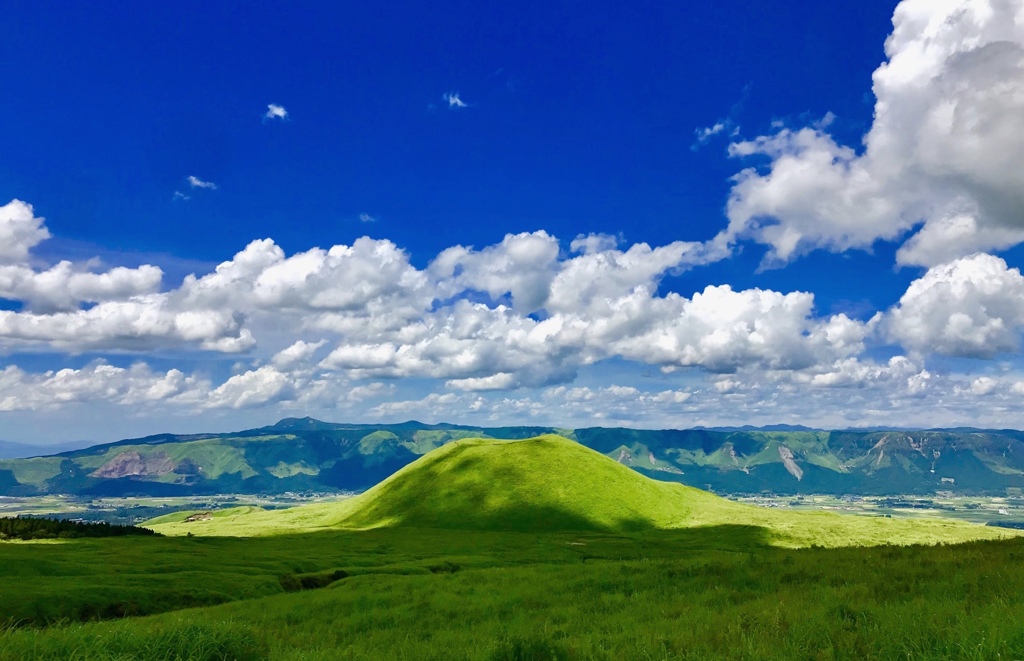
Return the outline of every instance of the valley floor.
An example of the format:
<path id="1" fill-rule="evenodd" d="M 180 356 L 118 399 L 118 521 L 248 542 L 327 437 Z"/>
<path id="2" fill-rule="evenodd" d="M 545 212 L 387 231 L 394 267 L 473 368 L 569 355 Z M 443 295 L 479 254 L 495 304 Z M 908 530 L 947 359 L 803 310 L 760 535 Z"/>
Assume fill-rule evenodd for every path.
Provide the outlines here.
<path id="1" fill-rule="evenodd" d="M 845 514 L 883 516 L 898 518 L 933 519 L 948 519 L 995 526 L 1020 524 L 1024 523 L 1024 498 L 1017 496 L 968 496 L 942 493 L 929 496 L 914 495 L 868 496 L 801 495 L 795 496 L 729 496 L 733 500 L 763 507 L 797 511 L 829 511 Z"/>
<path id="2" fill-rule="evenodd" d="M 137 524 L 156 517 L 179 511 L 213 511 L 241 506 L 253 506 L 276 509 L 315 503 L 335 502 L 349 498 L 353 494 L 341 493 L 296 494 L 274 495 L 229 494 L 187 497 L 84 497 L 66 496 L 0 497 L 0 516 L 53 516 L 78 520 L 124 524 Z M 856 514 L 902 518 L 939 518 L 994 525 L 1024 523 L 1024 496 L 968 496 L 943 493 L 930 496 L 912 495 L 870 496 L 847 495 L 843 496 L 810 494 L 791 496 L 759 495 L 723 495 L 729 499 L 766 508 L 799 511 L 829 511 L 844 514 Z"/>

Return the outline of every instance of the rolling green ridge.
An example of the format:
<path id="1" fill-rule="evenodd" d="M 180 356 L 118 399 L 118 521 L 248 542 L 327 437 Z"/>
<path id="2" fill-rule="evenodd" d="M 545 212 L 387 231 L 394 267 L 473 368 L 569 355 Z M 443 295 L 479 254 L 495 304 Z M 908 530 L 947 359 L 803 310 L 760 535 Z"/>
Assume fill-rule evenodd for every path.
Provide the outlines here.
<path id="1" fill-rule="evenodd" d="M 559 436 L 549 435 L 523 440 L 463 439 L 432 451 L 364 493 L 346 500 L 271 511 L 250 507 L 222 510 L 200 520 L 189 520 L 193 512 L 179 512 L 148 521 L 145 526 L 168 535 L 261 536 L 344 529 L 359 530 L 391 527 L 532 532 L 559 531 L 621 532 L 694 528 L 704 526 L 742 526 L 762 529 L 765 542 L 785 546 L 949 543 L 1011 537 L 1017 532 L 972 524 L 938 519 L 891 519 L 867 516 L 845 516 L 824 512 L 795 512 L 772 510 L 736 503 L 693 487 L 650 479 L 593 450 Z"/>
<path id="2" fill-rule="evenodd" d="M 854 431 L 702 430 L 642 430 L 607 428 L 558 429 L 537 427 L 474 428 L 413 422 L 391 425 L 355 425 L 328 423 L 307 418 L 290 418 L 268 427 L 227 434 L 183 435 L 165 434 L 118 442 L 41 458 L 0 460 L 0 495 L 21 496 L 44 494 L 181 496 L 226 493 L 269 493 L 365 490 L 431 450 L 468 437 L 520 439 L 551 433 L 563 435 L 649 476 L 721 492 L 797 494 L 819 493 L 879 495 L 920 494 L 949 491 L 961 494 L 1005 495 L 1008 489 L 1024 489 L 1024 433 L 1010 430 Z"/>

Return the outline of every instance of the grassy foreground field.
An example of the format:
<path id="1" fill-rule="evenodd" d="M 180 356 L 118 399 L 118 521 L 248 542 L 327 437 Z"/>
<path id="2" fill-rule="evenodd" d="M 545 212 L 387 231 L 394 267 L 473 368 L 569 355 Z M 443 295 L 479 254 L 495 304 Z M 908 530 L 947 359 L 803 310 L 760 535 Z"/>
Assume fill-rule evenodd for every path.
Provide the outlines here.
<path id="1" fill-rule="evenodd" d="M 888 547 L 796 550 L 757 546 L 756 530 L 713 530 L 644 536 L 460 533 L 443 537 L 421 531 L 371 531 L 272 546 L 269 539 L 252 540 L 248 556 L 254 567 L 308 569 L 338 566 L 312 558 L 332 544 L 350 548 L 358 572 L 323 588 L 270 596 L 149 617 L 42 628 L 22 627 L 0 633 L 0 659 L 572 659 L 1012 659 L 1024 657 L 1024 631 L 1018 621 L 1024 605 L 1024 543 L 1020 540 L 926 547 Z M 219 540 L 155 540 L 183 551 L 189 541 L 204 560 L 213 560 Z M 377 546 L 381 564 L 371 565 L 375 554 L 365 550 Z M 23 599 L 37 594 L 24 588 Z"/>
<path id="2" fill-rule="evenodd" d="M 777 511 L 735 503 L 689 487 L 650 480 L 589 449 L 553 436 L 518 442 L 461 441 L 432 452 L 360 496 L 344 501 L 270 512 L 247 506 L 186 522 L 187 512 L 153 520 L 151 528 L 177 536 L 0 544 L 0 613 L 9 625 L 0 634 L 0 659 L 703 659 L 1024 658 L 1024 631 L 1017 622 L 1024 606 L 1024 540 L 1011 531 L 959 522 Z"/>

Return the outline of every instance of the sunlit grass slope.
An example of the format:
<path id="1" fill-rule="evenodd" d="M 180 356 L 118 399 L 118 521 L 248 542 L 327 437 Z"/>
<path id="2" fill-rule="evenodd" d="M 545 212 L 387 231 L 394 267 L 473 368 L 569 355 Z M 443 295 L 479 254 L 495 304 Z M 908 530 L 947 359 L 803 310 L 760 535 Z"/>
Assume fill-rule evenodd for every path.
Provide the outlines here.
<path id="1" fill-rule="evenodd" d="M 189 513 L 178 513 L 150 521 L 148 526 L 165 534 L 253 536 L 325 530 L 400 527 L 538 532 L 567 530 L 621 532 L 723 525 L 752 525 L 766 528 L 774 543 L 787 546 L 957 542 L 1010 536 L 1012 532 L 952 521 L 936 520 L 906 520 L 777 511 L 740 504 L 691 487 L 649 479 L 597 452 L 562 437 L 549 435 L 520 441 L 463 439 L 432 451 L 359 496 L 337 503 L 310 505 L 282 511 L 239 508 L 216 513 L 213 519 L 184 523 Z"/>

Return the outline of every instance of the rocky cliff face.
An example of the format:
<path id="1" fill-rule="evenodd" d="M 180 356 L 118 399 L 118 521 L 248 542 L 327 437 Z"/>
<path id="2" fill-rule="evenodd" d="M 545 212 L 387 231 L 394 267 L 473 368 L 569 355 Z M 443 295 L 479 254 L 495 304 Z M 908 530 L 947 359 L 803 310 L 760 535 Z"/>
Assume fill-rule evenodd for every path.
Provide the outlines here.
<path id="1" fill-rule="evenodd" d="M 128 477 L 157 477 L 165 475 L 175 470 L 176 465 L 164 452 L 157 452 L 145 458 L 136 451 L 126 451 L 119 454 L 89 475 L 92 477 L 106 479 L 114 479 Z"/>

